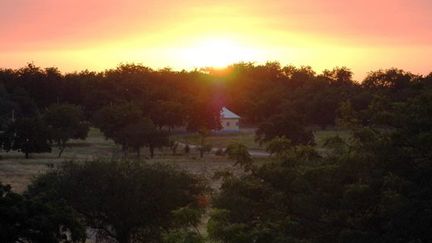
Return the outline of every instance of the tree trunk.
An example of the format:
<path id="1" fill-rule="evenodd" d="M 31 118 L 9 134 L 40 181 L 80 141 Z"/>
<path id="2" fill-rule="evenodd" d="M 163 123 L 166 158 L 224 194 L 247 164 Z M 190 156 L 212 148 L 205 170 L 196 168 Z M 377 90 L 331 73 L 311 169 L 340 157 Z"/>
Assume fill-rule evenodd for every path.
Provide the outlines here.
<path id="1" fill-rule="evenodd" d="M 28 159 L 29 159 L 29 152 L 25 152 L 25 158 Z"/>
<path id="2" fill-rule="evenodd" d="M 153 158 L 154 156 L 154 147 L 150 145 L 149 147 L 150 153 L 150 157 Z"/>
<path id="3" fill-rule="evenodd" d="M 200 147 L 200 158 L 203 158 L 204 150 L 204 135 L 201 134 Z"/>
<path id="4" fill-rule="evenodd" d="M 122 146 L 123 154 L 124 158 L 127 158 L 128 152 L 128 148 L 127 144 L 123 144 Z"/>
<path id="5" fill-rule="evenodd" d="M 64 144 L 59 147 L 59 151 L 58 158 L 60 158 L 62 154 L 65 149 L 65 144 Z"/>

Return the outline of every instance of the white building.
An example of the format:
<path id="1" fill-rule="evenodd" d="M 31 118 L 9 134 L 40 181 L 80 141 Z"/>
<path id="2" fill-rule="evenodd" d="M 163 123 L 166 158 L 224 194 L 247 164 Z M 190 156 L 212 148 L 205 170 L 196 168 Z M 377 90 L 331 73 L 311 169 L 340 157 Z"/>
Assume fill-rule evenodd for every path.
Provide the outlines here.
<path id="1" fill-rule="evenodd" d="M 225 107 L 223 107 L 221 111 L 221 121 L 222 129 L 219 131 L 224 132 L 238 132 L 240 129 L 239 124 L 240 118 L 241 117 L 229 110 Z"/>

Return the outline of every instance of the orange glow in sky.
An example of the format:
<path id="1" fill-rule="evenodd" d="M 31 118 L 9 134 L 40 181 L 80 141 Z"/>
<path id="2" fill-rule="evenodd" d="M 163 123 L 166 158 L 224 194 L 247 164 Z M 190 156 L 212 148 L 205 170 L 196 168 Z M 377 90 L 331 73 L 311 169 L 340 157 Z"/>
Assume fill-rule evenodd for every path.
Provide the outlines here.
<path id="1" fill-rule="evenodd" d="M 370 71 L 382 68 L 398 67 L 425 75 L 432 70 L 430 59 L 432 55 L 432 2 L 428 0 L 355 0 L 349 1 L 327 0 L 307 0 L 297 1 L 275 0 L 184 0 L 180 1 L 166 0 L 26 0 L 1 0 L 0 5 L 0 68 L 18 68 L 31 61 L 42 67 L 55 66 L 66 72 L 86 69 L 98 71 L 114 67 L 121 63 L 139 63 L 155 68 L 171 67 L 175 70 L 196 68 L 208 66 L 222 67 L 234 62 L 247 61 L 262 63 L 269 61 L 279 61 L 283 65 L 310 65 L 317 71 L 338 66 L 347 66 L 353 70 L 356 78 L 361 79 Z"/>

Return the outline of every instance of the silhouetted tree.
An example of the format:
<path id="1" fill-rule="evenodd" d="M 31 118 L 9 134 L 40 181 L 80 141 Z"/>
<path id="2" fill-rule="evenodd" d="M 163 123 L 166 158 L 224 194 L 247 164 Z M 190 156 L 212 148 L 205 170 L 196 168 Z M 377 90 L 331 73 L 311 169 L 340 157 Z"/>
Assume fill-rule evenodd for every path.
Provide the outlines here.
<path id="1" fill-rule="evenodd" d="M 48 107 L 44 115 L 44 119 L 46 123 L 49 127 L 51 137 L 54 142 L 59 149 L 58 157 L 60 157 L 66 147 L 68 140 L 73 139 L 86 139 L 89 129 L 89 123 L 84 121 L 84 117 L 81 110 L 78 106 L 67 104 L 54 104 Z"/>
<path id="2" fill-rule="evenodd" d="M 122 128 L 120 132 L 125 139 L 126 143 L 137 151 L 138 158 L 140 155 L 140 149 L 143 145 L 149 148 L 150 156 L 152 159 L 154 156 L 154 149 L 163 147 L 169 145 L 169 140 L 168 133 L 164 131 L 159 130 L 149 118 L 142 118 L 134 123 L 132 123 L 123 128 Z"/>
<path id="3" fill-rule="evenodd" d="M 1 142 L 3 149 L 7 151 L 14 150 L 19 151 L 25 154 L 26 159 L 28 159 L 30 153 L 37 153 L 50 152 L 51 148 L 49 143 L 51 138 L 50 137 L 50 132 L 47 126 L 41 118 L 37 117 L 33 117 L 31 118 L 21 118 L 12 123 L 10 123 L 5 132 L 1 136 Z"/>
<path id="4" fill-rule="evenodd" d="M 94 124 L 102 131 L 106 138 L 112 139 L 116 143 L 122 145 L 123 151 L 126 154 L 129 148 L 128 139 L 124 132 L 124 128 L 132 124 L 136 123 L 140 120 L 142 116 L 142 112 L 139 107 L 134 104 L 130 103 L 120 103 L 106 106 L 99 111 L 94 115 Z"/>
<path id="5" fill-rule="evenodd" d="M 291 108 L 287 107 L 281 114 L 276 114 L 270 117 L 264 122 L 260 124 L 256 132 L 256 140 L 262 143 L 267 142 L 271 140 L 276 137 L 284 136 L 289 139 L 295 144 L 309 144 L 313 142 L 313 133 L 305 129 L 304 119 L 301 115 Z"/>
<path id="6" fill-rule="evenodd" d="M 200 136 L 200 148 L 204 148 L 205 144 L 205 137 L 213 130 L 217 130 L 221 128 L 220 120 L 220 116 L 221 106 L 213 103 L 209 100 L 198 100 L 189 107 L 188 106 L 187 129 L 190 131 L 197 132 Z M 204 153 L 204 149 L 200 149 L 200 157 L 202 158 Z"/>
<path id="7" fill-rule="evenodd" d="M 150 165 L 139 162 L 92 161 L 85 163 L 69 163 L 60 169 L 39 177 L 29 191 L 33 196 L 47 199 L 52 198 L 56 201 L 63 200 L 79 214 L 87 226 L 93 229 L 106 239 L 114 239 L 120 243 L 137 242 L 160 242 L 163 234 L 180 227 L 174 222 L 173 211 L 185 207 L 198 208 L 197 198 L 203 193 L 205 188 L 199 179 L 184 172 L 178 171 L 166 166 L 155 164 Z"/>
<path id="8" fill-rule="evenodd" d="M 166 127 L 170 130 L 177 126 L 180 126 L 184 124 L 186 116 L 186 107 L 182 104 L 177 101 L 160 101 L 155 104 L 151 113 L 151 118 L 154 122 L 159 128 Z"/>
<path id="9" fill-rule="evenodd" d="M 41 201 L 36 198 L 32 198 L 25 195 L 21 195 L 12 191 L 10 185 L 4 185 L 0 183 L 0 241 L 5 243 L 14 242 L 27 242 L 44 243 L 70 241 L 76 242 L 85 240 L 85 229 L 80 223 L 72 211 L 67 208 L 61 207 Z"/>

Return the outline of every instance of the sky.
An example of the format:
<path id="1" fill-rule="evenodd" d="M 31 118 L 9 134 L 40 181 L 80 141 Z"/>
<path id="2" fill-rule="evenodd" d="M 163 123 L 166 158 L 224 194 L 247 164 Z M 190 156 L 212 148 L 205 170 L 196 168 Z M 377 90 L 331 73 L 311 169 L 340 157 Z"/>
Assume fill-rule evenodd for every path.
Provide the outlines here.
<path id="1" fill-rule="evenodd" d="M 277 61 L 284 65 L 310 65 L 318 72 L 338 66 L 350 67 L 356 79 L 361 80 L 370 71 L 395 67 L 419 74 L 429 74 L 432 70 L 432 1 L 428 0 L 249 0 L 68 0 L 0 0 L 0 68 L 19 68 L 30 62 L 42 67 L 54 66 L 65 72 L 81 71 L 85 69 L 98 71 L 115 67 L 121 63 L 139 63 L 156 69 L 169 67 L 175 70 L 190 69 L 208 66 L 222 67 L 235 62 L 255 62 L 259 64 L 269 61 Z"/>

